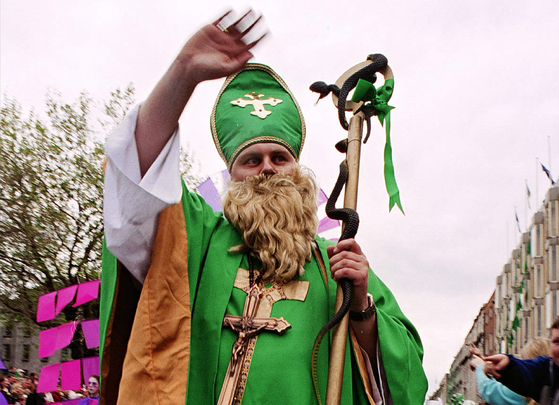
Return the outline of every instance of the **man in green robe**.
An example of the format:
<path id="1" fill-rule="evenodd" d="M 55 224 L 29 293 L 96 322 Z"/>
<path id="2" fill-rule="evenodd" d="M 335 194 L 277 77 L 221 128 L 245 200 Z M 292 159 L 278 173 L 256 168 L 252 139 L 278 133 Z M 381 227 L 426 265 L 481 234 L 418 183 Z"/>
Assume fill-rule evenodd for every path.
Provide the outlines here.
<path id="1" fill-rule="evenodd" d="M 305 139 L 305 126 L 299 105 L 281 78 L 266 65 L 248 64 L 254 44 L 243 41 L 259 20 L 243 31 L 247 17 L 225 28 L 221 19 L 201 29 L 188 42 L 146 101 L 127 116 L 107 143 L 105 210 L 106 245 L 104 249 L 101 301 L 101 403 L 106 404 L 129 404 L 148 399 L 157 404 L 317 404 L 311 372 L 313 343 L 318 332 L 333 314 L 337 279 L 348 278 L 354 285 L 341 404 L 423 404 L 427 384 L 421 363 L 422 345 L 415 329 L 400 310 L 392 294 L 370 269 L 368 261 L 354 238 L 335 245 L 317 236 L 316 200 L 317 188 L 313 175 L 297 163 Z M 224 213 L 216 212 L 198 195 L 189 192 L 178 183 L 178 120 L 198 82 L 228 76 L 213 109 L 211 123 L 213 139 L 232 176 L 224 202 Z M 316 362 L 318 390 L 324 399 L 328 371 L 329 341 L 325 338 Z"/>

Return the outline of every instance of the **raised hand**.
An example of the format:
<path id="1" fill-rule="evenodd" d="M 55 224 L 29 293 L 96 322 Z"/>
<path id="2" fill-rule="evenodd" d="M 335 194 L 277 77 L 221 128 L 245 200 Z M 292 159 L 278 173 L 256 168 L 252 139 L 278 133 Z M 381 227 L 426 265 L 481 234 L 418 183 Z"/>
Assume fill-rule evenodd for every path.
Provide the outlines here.
<path id="1" fill-rule="evenodd" d="M 213 23 L 205 26 L 190 38 L 140 109 L 137 121 L 135 134 L 141 174 L 143 176 L 151 166 L 177 127 L 178 121 L 196 86 L 203 81 L 224 77 L 241 69 L 252 57 L 251 49 L 262 40 L 265 34 L 250 42 L 251 33 L 262 32 L 262 19 L 251 10 L 229 26 L 223 26 L 225 20 L 231 11 Z"/>
<path id="2" fill-rule="evenodd" d="M 485 363 L 484 370 L 486 374 L 491 375 L 498 379 L 502 378 L 501 377 L 501 372 L 509 365 L 510 361 L 509 356 L 502 354 L 498 354 L 486 357 L 485 358 Z"/>
<path id="3" fill-rule="evenodd" d="M 248 43 L 249 34 L 255 29 L 262 33 L 263 28 L 262 16 L 258 16 L 251 10 L 232 24 L 226 27 L 224 23 L 230 15 L 231 11 L 212 23 L 205 26 L 195 34 L 184 46 L 179 57 L 189 61 L 191 78 L 198 83 L 207 80 L 215 79 L 226 76 L 241 69 L 253 56 L 250 50 L 267 34 L 263 34 L 257 39 Z"/>

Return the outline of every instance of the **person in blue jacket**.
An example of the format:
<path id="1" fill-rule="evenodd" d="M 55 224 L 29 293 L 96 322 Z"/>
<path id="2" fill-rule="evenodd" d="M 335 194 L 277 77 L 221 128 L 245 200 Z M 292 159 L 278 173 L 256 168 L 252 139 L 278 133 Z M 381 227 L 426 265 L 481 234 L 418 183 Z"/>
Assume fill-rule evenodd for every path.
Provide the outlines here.
<path id="1" fill-rule="evenodd" d="M 503 354 L 498 354 L 486 357 L 484 369 L 485 373 L 493 376 L 504 385 L 517 393 L 534 399 L 541 405 L 559 405 L 559 317 L 552 324 L 550 332 L 551 357 L 545 356 L 540 356 L 534 359 L 521 360 L 511 355 Z"/>

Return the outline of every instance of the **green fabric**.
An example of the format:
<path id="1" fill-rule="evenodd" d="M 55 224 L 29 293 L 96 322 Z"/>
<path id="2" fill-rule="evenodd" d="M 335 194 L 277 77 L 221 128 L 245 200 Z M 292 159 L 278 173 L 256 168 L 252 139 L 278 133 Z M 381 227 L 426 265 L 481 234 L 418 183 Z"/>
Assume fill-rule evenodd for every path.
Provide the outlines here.
<path id="1" fill-rule="evenodd" d="M 102 272 L 100 290 L 100 303 L 99 326 L 100 343 L 99 348 L 100 370 L 102 370 L 102 355 L 105 344 L 105 338 L 109 322 L 110 315 L 112 311 L 113 298 L 116 287 L 117 276 L 116 259 L 107 248 L 105 239 L 103 239 L 102 262 Z"/>
<path id="2" fill-rule="evenodd" d="M 184 192 L 183 204 L 189 242 L 189 262 L 191 289 L 197 285 L 193 298 L 191 347 L 193 353 L 204 353 L 200 356 L 191 356 L 187 404 L 215 403 L 219 394 L 236 334 L 227 328 L 221 328 L 224 314 L 242 314 L 246 293 L 232 286 L 238 267 L 247 268 L 244 254 L 228 253 L 228 248 L 241 243 L 241 237 L 229 223 L 217 215 L 198 195 Z M 311 380 L 310 365 L 312 346 L 318 331 L 333 313 L 336 284 L 330 279 L 328 295 L 317 260 L 307 264 L 305 273 L 301 279 L 310 281 L 306 302 L 286 300 L 273 304 L 272 316 L 283 317 L 293 326 L 282 335 L 264 332 L 258 338 L 248 377 L 243 404 L 316 404 Z M 394 404 L 423 404 L 427 384 L 421 363 L 423 350 L 416 330 L 402 313 L 390 291 L 371 271 L 369 285 L 376 302 L 382 355 Z M 366 403 L 364 390 L 348 343 L 347 350 L 342 404 Z M 325 396 L 329 347 L 326 340 L 320 350 L 318 367 L 321 395 Z M 319 238 L 317 240 L 324 262 L 328 264 L 326 246 L 332 242 Z M 195 378 L 200 375 L 216 377 L 208 378 Z M 328 306 L 328 313 L 318 310 Z M 282 392 L 279 397 L 270 393 Z M 200 274 L 195 274 L 194 269 L 200 269 Z"/>
<path id="3" fill-rule="evenodd" d="M 241 243 L 241 235 L 218 213 L 214 213 L 201 197 L 183 188 L 183 202 L 189 246 L 188 258 L 192 316 L 191 349 L 186 404 L 216 404 L 236 336 L 230 329 L 222 327 L 224 314 L 242 314 L 246 294 L 233 286 L 238 267 L 247 268 L 245 255 L 227 252 L 230 247 Z M 317 259 L 313 257 L 301 279 L 309 281 L 309 290 L 305 302 L 287 300 L 274 303 L 271 316 L 283 317 L 293 326 L 281 335 L 265 332 L 258 336 L 242 405 L 279 404 L 317 404 L 311 380 L 311 353 L 314 340 L 319 330 L 332 315 L 335 300 L 336 284 L 329 278 L 327 290 Z M 402 313 L 390 291 L 371 270 L 369 278 L 369 285 L 377 306 L 380 346 L 393 403 L 401 405 L 422 405 L 425 397 L 427 382 L 421 363 L 423 351 L 419 337 L 414 327 Z M 351 344 L 348 338 L 341 404 L 364 404 L 368 403 Z M 107 320 L 105 314 L 109 313 L 114 289 L 112 274 L 117 272 L 114 259 L 104 264 L 103 275 L 104 296 L 102 300 L 101 330 L 106 331 Z M 324 399 L 326 391 L 329 350 L 329 340 L 325 339 L 321 347 L 318 362 L 318 375 L 321 394 Z M 322 257 L 328 268 L 326 246 L 333 242 L 316 238 Z"/>
<path id="4" fill-rule="evenodd" d="M 245 148 L 256 142 L 276 142 L 288 148 L 294 157 L 298 159 L 304 141 L 305 129 L 303 117 L 298 104 L 285 83 L 272 69 L 265 65 L 257 64 L 248 64 L 245 69 L 227 78 L 217 98 L 211 117 L 211 128 L 214 141 L 219 152 L 229 169 L 240 152 Z M 254 101 L 263 102 L 260 108 L 253 106 Z"/>
<path id="5" fill-rule="evenodd" d="M 389 198 L 389 212 L 396 204 L 402 213 L 404 213 L 400 198 L 399 190 L 395 178 L 390 133 L 391 123 L 390 112 L 394 107 L 387 104 L 392 95 L 394 87 L 394 79 L 387 79 L 384 84 L 377 90 L 372 83 L 362 79 L 359 79 L 355 89 L 351 100 L 355 102 L 363 102 L 367 105 L 374 107 L 377 116 L 381 125 L 385 126 L 386 139 L 384 153 L 384 170 L 385 184 Z"/>

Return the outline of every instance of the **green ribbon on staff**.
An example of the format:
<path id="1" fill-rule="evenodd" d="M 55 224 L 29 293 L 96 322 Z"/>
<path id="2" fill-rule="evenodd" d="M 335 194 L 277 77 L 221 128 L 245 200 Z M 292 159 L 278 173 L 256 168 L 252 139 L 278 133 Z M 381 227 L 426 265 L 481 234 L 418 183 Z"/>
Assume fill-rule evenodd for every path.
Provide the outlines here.
<path id="1" fill-rule="evenodd" d="M 395 204 L 397 205 L 402 213 L 405 214 L 401 204 L 399 190 L 395 178 L 390 135 L 391 122 L 390 117 L 390 112 L 394 107 L 387 104 L 393 92 L 394 86 L 394 79 L 387 79 L 383 85 L 377 89 L 371 82 L 361 79 L 360 78 L 355 88 L 351 101 L 357 102 L 364 102 L 365 105 L 373 107 L 382 126 L 385 126 L 386 138 L 384 153 L 384 175 L 387 192 L 389 196 L 389 213 Z"/>

